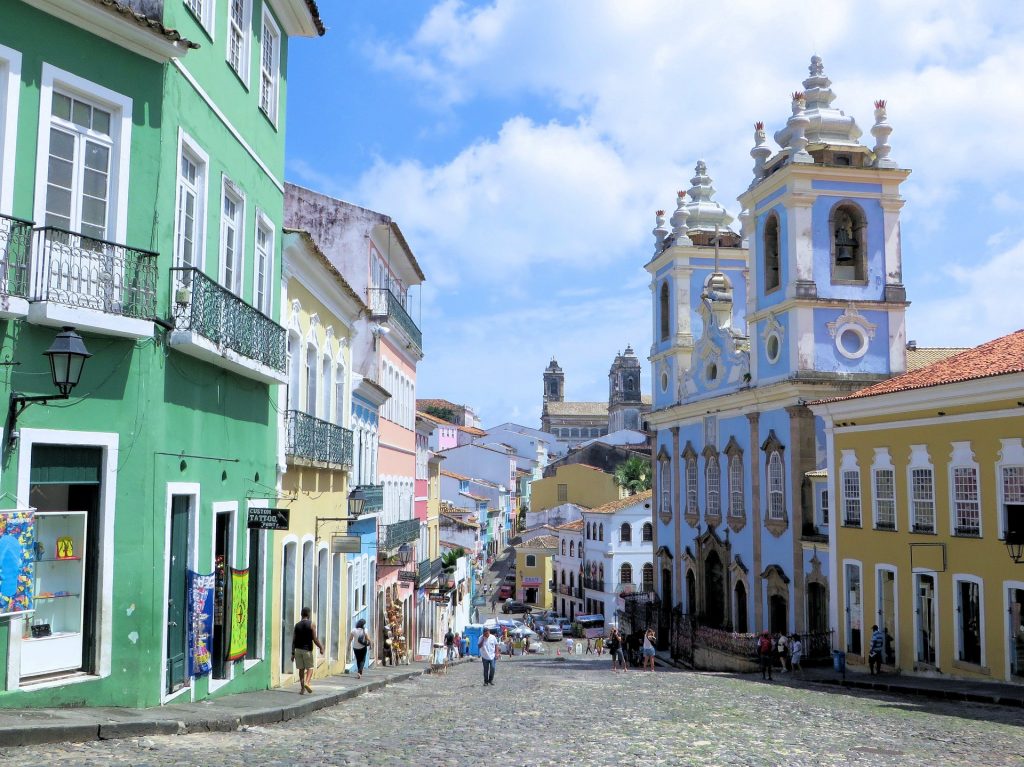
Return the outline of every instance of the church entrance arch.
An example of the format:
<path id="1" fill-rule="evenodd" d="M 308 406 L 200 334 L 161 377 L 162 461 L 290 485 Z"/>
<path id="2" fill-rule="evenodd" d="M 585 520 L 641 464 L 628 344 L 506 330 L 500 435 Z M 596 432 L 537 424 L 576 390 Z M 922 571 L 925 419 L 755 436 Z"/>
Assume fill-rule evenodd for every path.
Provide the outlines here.
<path id="1" fill-rule="evenodd" d="M 687 599 L 686 608 L 690 614 L 696 614 L 697 610 L 696 581 L 693 570 L 687 570 L 686 577 L 686 595 Z"/>
<path id="2" fill-rule="evenodd" d="M 724 622 L 725 610 L 724 569 L 723 564 L 716 551 L 710 551 L 704 561 L 705 621 L 706 625 L 715 628 L 721 628 Z"/>
<path id="3" fill-rule="evenodd" d="M 747 596 L 746 589 L 743 582 L 737 582 L 734 590 L 735 602 L 735 619 L 734 628 L 737 633 L 745 633 L 749 632 L 747 614 Z"/>

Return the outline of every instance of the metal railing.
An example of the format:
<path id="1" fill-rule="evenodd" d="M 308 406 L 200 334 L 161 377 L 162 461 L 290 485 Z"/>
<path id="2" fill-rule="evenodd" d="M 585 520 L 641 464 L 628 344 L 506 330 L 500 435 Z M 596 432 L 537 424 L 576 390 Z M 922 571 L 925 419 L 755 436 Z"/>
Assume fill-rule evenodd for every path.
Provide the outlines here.
<path id="1" fill-rule="evenodd" d="M 353 436 L 351 430 L 317 418 L 301 411 L 289 410 L 287 414 L 287 440 L 286 451 L 289 456 L 341 466 L 351 466 L 353 453 Z"/>
<path id="2" fill-rule="evenodd" d="M 422 333 L 407 311 L 398 297 L 389 288 L 369 288 L 369 302 L 372 316 L 379 317 L 385 317 L 396 322 L 410 338 L 418 350 L 422 351 Z"/>
<path id="3" fill-rule="evenodd" d="M 0 215 L 0 295 L 27 297 L 28 285 L 28 267 L 33 223 L 28 221 L 8 216 Z"/>
<path id="4" fill-rule="evenodd" d="M 282 373 L 286 372 L 286 330 L 261 312 L 210 278 L 197 268 L 173 267 L 171 271 L 172 304 L 175 329 L 194 332 L 221 346 Z"/>
<path id="5" fill-rule="evenodd" d="M 383 536 L 383 542 L 380 547 L 382 550 L 393 550 L 405 543 L 409 543 L 418 540 L 420 532 L 420 520 L 416 519 L 410 519 L 387 525 L 382 528 Z"/>
<path id="6" fill-rule="evenodd" d="M 600 579 L 585 577 L 584 580 L 584 587 L 593 590 L 604 591 L 604 581 Z"/>
<path id="7" fill-rule="evenodd" d="M 354 489 L 362 492 L 365 499 L 361 514 L 370 514 L 377 513 L 383 510 L 383 486 L 379 484 L 375 485 L 358 485 Z"/>
<path id="8" fill-rule="evenodd" d="M 133 318 L 150 319 L 156 315 L 157 265 L 158 253 L 90 237 L 53 226 L 34 229 L 34 257 L 31 298 Z"/>
<path id="9" fill-rule="evenodd" d="M 431 559 L 420 560 L 418 564 L 417 576 L 419 584 L 425 584 L 431 577 Z"/>

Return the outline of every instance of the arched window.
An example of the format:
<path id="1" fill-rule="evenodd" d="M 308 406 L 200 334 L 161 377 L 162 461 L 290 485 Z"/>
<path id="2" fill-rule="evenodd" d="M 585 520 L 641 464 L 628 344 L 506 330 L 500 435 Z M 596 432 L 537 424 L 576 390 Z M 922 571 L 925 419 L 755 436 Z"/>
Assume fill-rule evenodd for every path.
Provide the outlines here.
<path id="1" fill-rule="evenodd" d="M 563 569 L 560 574 L 560 580 L 562 585 L 564 586 L 566 582 L 566 578 L 565 575 L 566 571 Z"/>
<path id="2" fill-rule="evenodd" d="M 653 525 L 649 522 L 645 522 L 642 528 L 642 542 L 646 543 L 653 541 Z M 652 579 L 653 577 L 653 571 L 652 573 Z"/>
<path id="3" fill-rule="evenodd" d="M 578 438 L 580 435 L 580 429 L 575 427 L 571 428 L 570 435 L 573 438 Z"/>
<path id="4" fill-rule="evenodd" d="M 583 542 L 580 542 L 580 544 L 577 548 L 577 557 L 581 559 L 583 558 L 584 554 L 584 549 Z"/>
<path id="5" fill-rule="evenodd" d="M 620 528 L 620 542 L 625 543 L 632 543 L 632 535 L 631 528 L 630 524 L 623 522 Z"/>
<path id="6" fill-rule="evenodd" d="M 714 454 L 707 457 L 705 476 L 706 484 L 706 515 L 709 517 L 719 517 L 721 513 L 720 497 L 721 493 L 721 486 L 720 467 L 718 455 Z"/>
<path id="7" fill-rule="evenodd" d="M 528 567 L 536 567 L 536 556 L 531 554 L 525 557 L 525 565 Z"/>
<path id="8" fill-rule="evenodd" d="M 773 451 L 769 454 L 767 471 L 768 477 L 768 519 L 783 520 L 785 516 L 784 469 L 781 454 L 777 451 Z"/>
<path id="9" fill-rule="evenodd" d="M 733 453 L 728 459 L 729 483 L 729 515 L 736 518 L 744 517 L 744 483 L 742 457 L 739 453 Z"/>
<path id="10" fill-rule="evenodd" d="M 587 540 L 591 540 L 591 526 L 589 522 L 587 522 L 586 527 L 586 531 L 585 536 Z"/>
<path id="11" fill-rule="evenodd" d="M 644 563 L 642 570 L 642 585 L 641 587 L 644 592 L 654 592 L 654 568 L 652 563 Z"/>
<path id="12" fill-rule="evenodd" d="M 670 299 L 668 281 L 663 281 L 660 289 L 659 306 L 660 332 L 660 341 L 668 340 L 670 333 Z"/>
<path id="13" fill-rule="evenodd" d="M 333 367 L 330 356 L 326 354 L 322 357 L 321 377 L 322 375 L 321 393 L 321 409 L 320 418 L 325 421 L 331 421 L 331 403 L 333 392 L 331 381 Z"/>
<path id="14" fill-rule="evenodd" d="M 619 580 L 620 584 L 631 584 L 633 580 L 632 566 L 628 563 L 625 563 L 620 566 Z"/>
<path id="15" fill-rule="evenodd" d="M 561 542 L 561 552 L 562 556 L 565 556 L 566 552 L 566 541 L 563 539 Z"/>
<path id="16" fill-rule="evenodd" d="M 602 522 L 599 526 L 598 540 L 600 541 L 604 541 L 604 537 L 603 524 Z"/>
<path id="17" fill-rule="evenodd" d="M 860 207 L 851 202 L 841 202 L 833 208 L 829 218 L 831 238 L 832 264 L 832 281 L 864 281 L 866 277 L 866 218 Z"/>
<path id="18" fill-rule="evenodd" d="M 302 362 L 300 350 L 301 342 L 298 335 L 290 332 L 288 343 L 289 371 L 289 409 L 297 411 L 301 409 L 301 378 Z"/>
<path id="19" fill-rule="evenodd" d="M 570 540 L 569 555 L 571 557 L 575 557 L 575 542 Z"/>
<path id="20" fill-rule="evenodd" d="M 778 216 L 773 212 L 765 220 L 763 240 L 764 256 L 764 275 L 765 285 L 764 289 L 766 293 L 778 288 L 781 282 L 780 267 L 780 236 Z"/>
<path id="21" fill-rule="evenodd" d="M 334 423 L 338 425 L 344 424 L 345 420 L 345 367 L 343 361 L 338 361 L 335 367 L 334 395 L 335 399 L 334 408 Z"/>

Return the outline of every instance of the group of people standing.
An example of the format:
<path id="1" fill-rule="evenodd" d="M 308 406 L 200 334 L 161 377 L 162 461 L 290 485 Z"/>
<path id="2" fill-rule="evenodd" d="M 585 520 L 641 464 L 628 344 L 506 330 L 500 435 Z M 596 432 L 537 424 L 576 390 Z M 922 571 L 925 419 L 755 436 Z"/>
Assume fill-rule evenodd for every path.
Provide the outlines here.
<path id="1" fill-rule="evenodd" d="M 777 665 L 780 673 L 793 672 L 803 675 L 802 661 L 803 653 L 803 646 L 800 637 L 795 633 L 788 636 L 783 632 L 773 635 L 766 629 L 758 638 L 756 646 L 757 654 L 763 679 L 772 680 L 772 669 Z"/>

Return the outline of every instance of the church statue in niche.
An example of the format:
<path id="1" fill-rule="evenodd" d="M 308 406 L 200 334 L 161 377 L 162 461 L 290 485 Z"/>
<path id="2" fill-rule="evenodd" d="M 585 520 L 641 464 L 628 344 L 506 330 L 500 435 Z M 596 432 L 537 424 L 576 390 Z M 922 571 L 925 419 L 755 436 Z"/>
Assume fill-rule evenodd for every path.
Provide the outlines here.
<path id="1" fill-rule="evenodd" d="M 835 257 L 837 265 L 852 263 L 855 259 L 856 240 L 854 234 L 854 224 L 850 215 L 846 210 L 840 210 L 836 218 L 835 239 Z"/>

